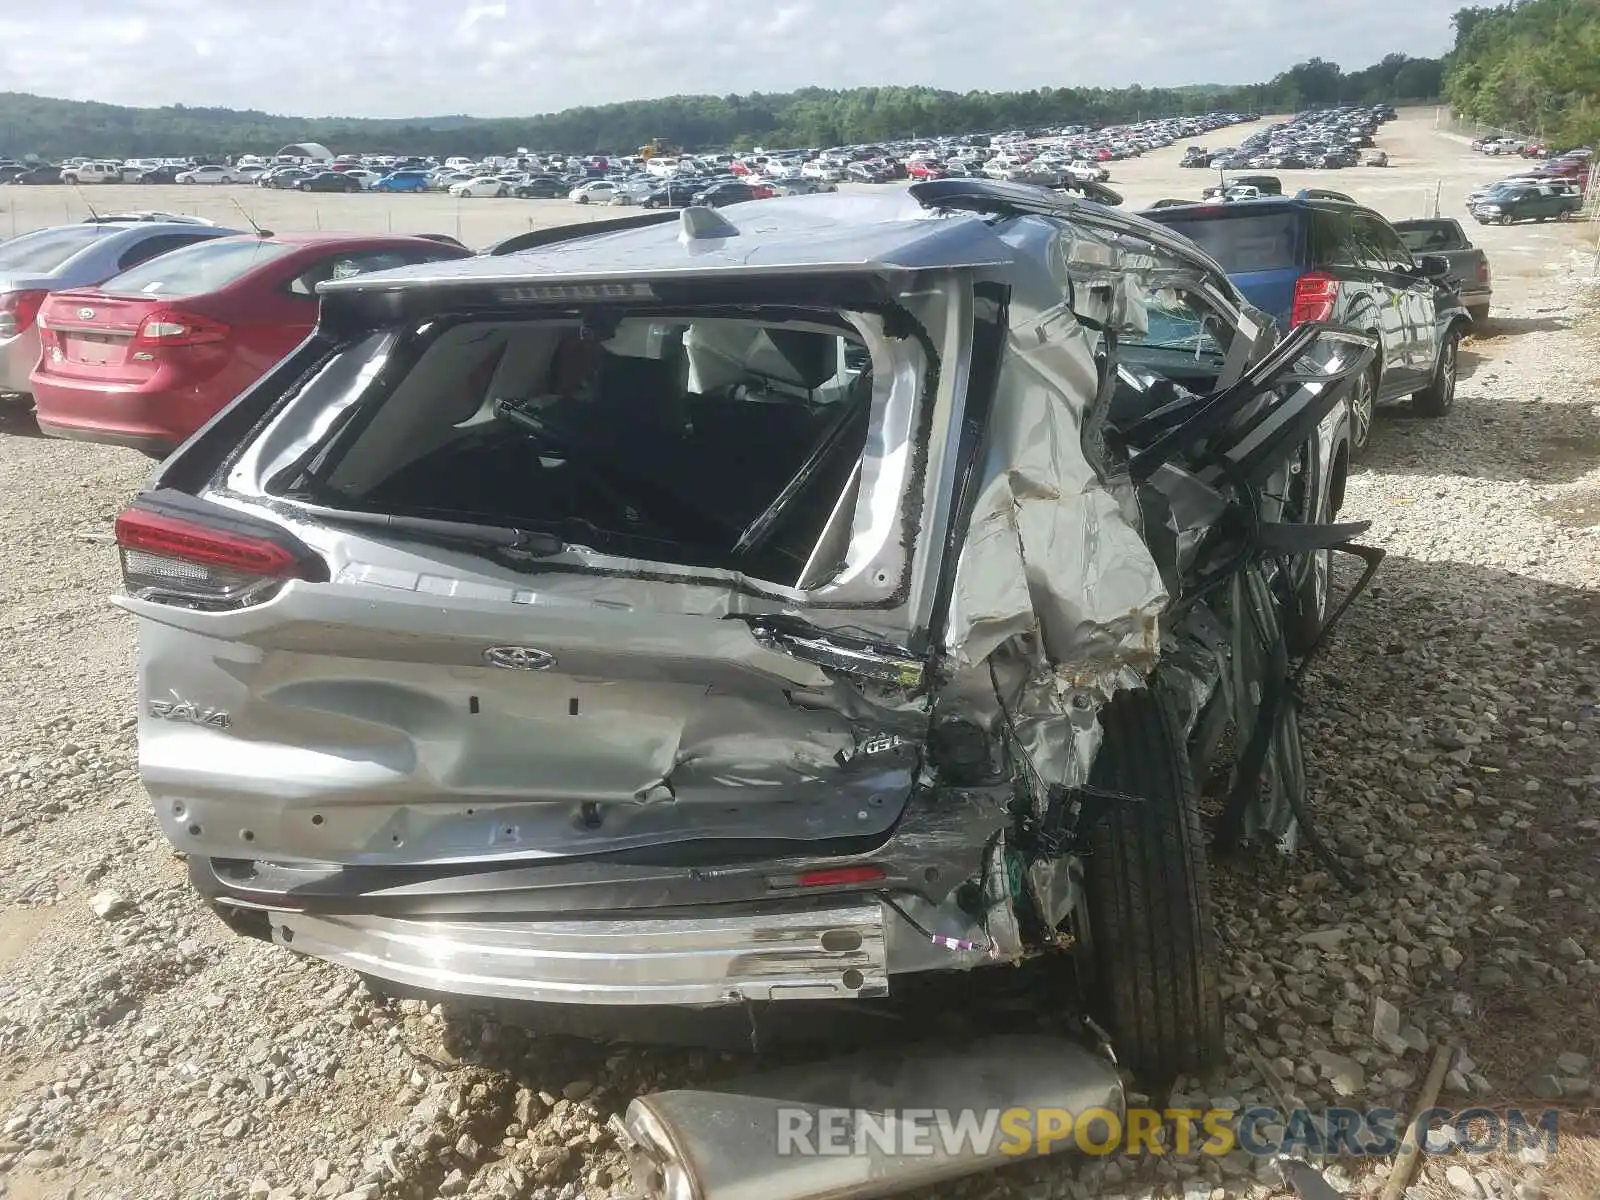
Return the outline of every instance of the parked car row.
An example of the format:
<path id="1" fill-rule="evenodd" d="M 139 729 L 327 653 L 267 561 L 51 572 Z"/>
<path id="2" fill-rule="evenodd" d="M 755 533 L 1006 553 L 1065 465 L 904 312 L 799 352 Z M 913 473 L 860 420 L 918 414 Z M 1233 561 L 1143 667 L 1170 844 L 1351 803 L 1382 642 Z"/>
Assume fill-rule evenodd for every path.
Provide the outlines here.
<path id="1" fill-rule="evenodd" d="M 924 139 L 902 139 L 876 144 L 767 151 L 687 153 L 659 139 L 629 155 L 518 152 L 481 158 L 343 154 L 315 162 L 298 155 L 245 156 L 227 162 L 187 159 L 69 159 L 56 166 L 0 160 L 0 184 L 123 183 L 218 185 L 246 184 L 322 192 L 448 192 L 462 198 L 566 196 L 591 179 L 626 183 L 623 202 L 642 202 L 646 178 L 656 187 L 680 176 L 702 180 L 706 186 L 736 178 L 753 186 L 783 186 L 786 195 L 803 190 L 824 190 L 845 180 L 868 183 L 978 176 L 1051 185 L 1105 181 L 1109 176 L 1106 164 L 1248 119 L 1254 114 L 1214 113 L 1093 129 L 1072 126 Z"/>
<path id="2" fill-rule="evenodd" d="M 1562 153 L 1546 142 L 1538 139 L 1526 139 L 1509 135 L 1476 139 L 1470 144 L 1473 150 L 1491 156 L 1515 155 L 1532 159 L 1547 159 Z"/>
<path id="3" fill-rule="evenodd" d="M 1525 220 L 1543 221 L 1568 219 L 1583 210 L 1593 172 L 1593 152 L 1587 148 L 1576 148 L 1548 158 L 1539 165 L 1517 175 L 1473 189 L 1466 198 L 1466 210 L 1479 224 L 1510 224 Z"/>
<path id="4" fill-rule="evenodd" d="M 1338 169 L 1360 165 L 1387 166 L 1387 155 L 1373 146 L 1377 127 L 1396 116 L 1393 107 L 1381 105 L 1369 108 L 1347 106 L 1331 109 L 1309 110 L 1251 135 L 1237 146 L 1209 149 L 1195 144 L 1189 147 L 1180 163 L 1182 167 L 1228 170 L 1251 169 Z"/>

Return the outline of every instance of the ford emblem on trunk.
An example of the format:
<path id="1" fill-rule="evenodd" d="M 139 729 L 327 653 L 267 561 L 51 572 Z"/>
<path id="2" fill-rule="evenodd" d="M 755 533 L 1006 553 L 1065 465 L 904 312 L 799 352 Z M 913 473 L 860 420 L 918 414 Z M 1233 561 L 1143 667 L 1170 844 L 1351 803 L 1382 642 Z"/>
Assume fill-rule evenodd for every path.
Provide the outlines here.
<path id="1" fill-rule="evenodd" d="M 520 670 L 545 670 L 555 665 L 556 659 L 552 654 L 536 648 L 520 646 L 495 646 L 484 651 L 484 658 L 493 666 Z"/>
<path id="2" fill-rule="evenodd" d="M 78 309 L 77 313 L 78 319 L 86 321 L 93 320 L 96 315 L 96 311 L 91 308 L 86 307 Z"/>

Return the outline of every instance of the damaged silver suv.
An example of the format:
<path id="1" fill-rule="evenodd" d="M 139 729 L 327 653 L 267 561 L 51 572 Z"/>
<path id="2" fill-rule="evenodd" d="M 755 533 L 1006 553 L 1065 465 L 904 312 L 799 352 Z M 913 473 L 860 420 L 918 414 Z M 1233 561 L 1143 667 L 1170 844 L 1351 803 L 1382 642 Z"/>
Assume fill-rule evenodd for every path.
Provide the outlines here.
<path id="1" fill-rule="evenodd" d="M 1318 324 L 1283 339 L 1193 244 L 1144 219 L 1023 185 L 948 179 L 874 197 L 827 195 L 638 216 L 530 236 L 531 248 L 329 283 L 314 335 L 182 448 L 117 522 L 127 609 L 140 619 L 140 761 L 160 821 L 202 893 L 236 928 L 399 985 L 435 993 L 571 1005 L 700 1007 L 885 996 L 898 976 L 1076 953 L 1094 1012 L 1133 1067 L 1152 1079 L 1206 1066 L 1221 1044 L 1213 939 L 1195 776 L 1232 742 L 1219 837 L 1293 847 L 1305 824 L 1292 672 L 1330 625 L 1329 559 L 1360 527 L 1334 525 L 1348 449 L 1345 387 L 1372 360 L 1371 340 Z"/>

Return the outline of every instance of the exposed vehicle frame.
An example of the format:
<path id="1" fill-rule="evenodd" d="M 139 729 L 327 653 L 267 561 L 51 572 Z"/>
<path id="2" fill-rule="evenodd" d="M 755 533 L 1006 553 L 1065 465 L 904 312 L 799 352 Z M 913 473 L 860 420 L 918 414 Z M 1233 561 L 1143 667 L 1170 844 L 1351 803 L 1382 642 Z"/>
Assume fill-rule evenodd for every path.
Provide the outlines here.
<path id="1" fill-rule="evenodd" d="M 1371 338 L 1310 324 L 1283 338 L 1193 244 L 1144 219 L 1028 186 L 944 179 L 878 198 L 818 196 L 762 201 L 760 227 L 739 228 L 743 206 L 656 213 L 542 235 L 533 248 L 326 284 L 321 322 L 310 340 L 184 446 L 119 521 L 129 611 L 141 617 L 141 768 L 166 835 L 188 856 L 193 883 L 239 929 L 409 987 L 540 1003 L 700 1007 L 884 996 L 894 976 L 1020 961 L 1076 945 L 1092 1005 L 1133 1067 L 1154 1079 L 1216 1062 L 1222 1030 L 1195 780 L 1232 726 L 1240 743 L 1217 837 L 1294 847 L 1308 830 L 1291 664 L 1313 654 L 1342 609 L 1329 605 L 1329 556 L 1363 527 L 1334 525 L 1348 425 L 1345 390 L 1373 358 Z M 839 332 L 871 365 L 856 377 L 863 449 L 796 578 L 629 553 L 605 535 L 356 510 L 317 481 L 384 391 L 451 329 L 488 320 L 574 326 L 581 337 L 700 318 Z M 543 409 L 503 397 L 482 411 L 545 437 L 559 424 Z M 813 459 L 738 540 L 754 545 L 819 468 Z M 1152 336 L 1153 313 L 1207 313 L 1177 342 Z"/>

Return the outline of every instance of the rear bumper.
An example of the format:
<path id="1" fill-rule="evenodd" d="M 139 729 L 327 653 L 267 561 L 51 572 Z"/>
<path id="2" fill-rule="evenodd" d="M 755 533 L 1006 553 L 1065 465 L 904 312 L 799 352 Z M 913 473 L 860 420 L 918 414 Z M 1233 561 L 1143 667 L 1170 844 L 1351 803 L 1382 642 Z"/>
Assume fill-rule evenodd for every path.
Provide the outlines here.
<path id="1" fill-rule="evenodd" d="M 166 458 L 184 439 L 174 440 L 165 434 L 63 425 L 40 419 L 36 422 L 41 432 L 47 436 L 63 439 L 119 446 L 134 449 L 155 457 Z"/>
<path id="2" fill-rule="evenodd" d="M 198 380 L 172 374 L 165 365 L 149 378 L 132 382 L 83 380 L 41 367 L 34 371 L 31 385 L 41 430 L 50 436 L 130 447 L 164 456 L 182 443 L 234 395 L 228 380 L 211 378 Z"/>
<path id="3" fill-rule="evenodd" d="M 702 1007 L 750 1001 L 809 1000 L 881 996 L 888 991 L 889 957 L 883 905 L 868 896 L 818 907 L 769 909 L 761 912 L 670 914 L 613 919 L 422 921 L 380 917 L 314 916 L 303 913 L 269 913 L 271 937 L 277 944 L 402 986 L 437 993 L 536 1003 L 626 1006 L 655 1005 Z"/>
<path id="4" fill-rule="evenodd" d="M 991 867 L 995 836 L 1010 825 L 1005 789 L 936 793 L 916 800 L 895 831 L 875 847 L 822 846 L 793 857 L 734 856 L 663 863 L 655 856 L 488 861 L 435 867 L 365 868 L 190 857 L 190 881 L 237 929 L 418 991 L 562 1005 L 703 1007 L 756 1001 L 870 997 L 887 992 L 889 976 L 1020 958 L 1022 946 L 993 944 L 964 887 Z M 835 872 L 871 865 L 877 878 L 856 882 Z M 801 877 L 821 869 L 835 874 L 813 888 Z"/>
<path id="5" fill-rule="evenodd" d="M 36 328 L 31 328 L 10 338 L 0 338 L 0 390 L 27 394 L 32 392 L 30 375 L 40 353 L 39 335 Z"/>

